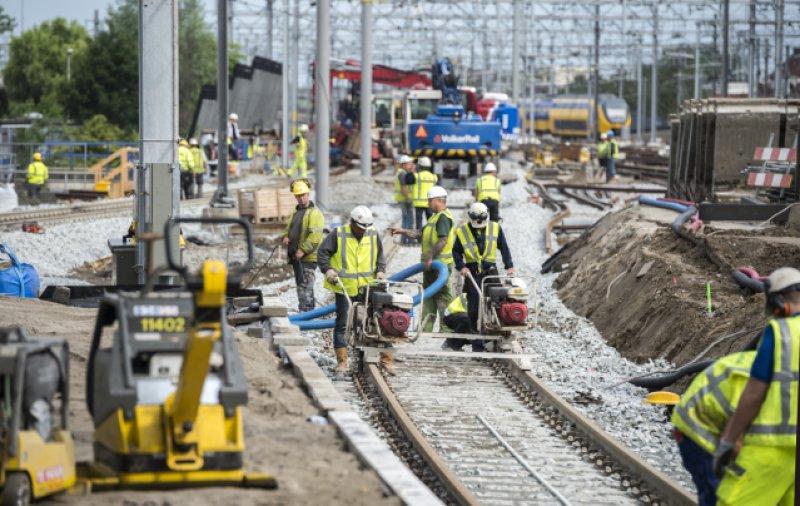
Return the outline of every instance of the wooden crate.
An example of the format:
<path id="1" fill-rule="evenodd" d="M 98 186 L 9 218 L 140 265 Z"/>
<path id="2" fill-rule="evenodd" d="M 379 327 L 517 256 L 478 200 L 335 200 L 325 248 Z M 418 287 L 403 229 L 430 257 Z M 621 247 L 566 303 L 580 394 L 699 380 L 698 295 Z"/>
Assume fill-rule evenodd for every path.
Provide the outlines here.
<path id="1" fill-rule="evenodd" d="M 248 217 L 255 223 L 277 222 L 286 221 L 296 206 L 296 199 L 289 189 L 284 187 L 268 187 L 256 189 L 244 189 L 238 191 L 239 215 Z"/>

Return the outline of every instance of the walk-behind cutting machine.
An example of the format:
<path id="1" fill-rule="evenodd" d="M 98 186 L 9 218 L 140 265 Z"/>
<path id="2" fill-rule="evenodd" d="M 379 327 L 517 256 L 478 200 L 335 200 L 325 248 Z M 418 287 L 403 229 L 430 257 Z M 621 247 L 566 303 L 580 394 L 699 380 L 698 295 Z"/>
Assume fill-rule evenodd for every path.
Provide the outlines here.
<path id="1" fill-rule="evenodd" d="M 73 439 L 68 430 L 68 347 L 65 339 L 49 338 L 29 338 L 22 328 L 0 328 L 0 426 L 2 430 L 2 467 L 0 473 L 3 506 L 25 506 L 35 499 L 39 499 L 70 488 L 75 483 L 76 477 Z"/>
<path id="2" fill-rule="evenodd" d="M 141 292 L 110 294 L 102 298 L 92 340 L 87 377 L 87 404 L 95 426 L 95 462 L 84 470 L 92 488 L 136 487 L 145 488 L 227 485 L 259 487 L 276 487 L 275 480 L 270 475 L 246 473 L 243 467 L 243 408 L 247 401 L 247 383 L 235 339 L 225 321 L 226 290 L 240 283 L 242 274 L 250 269 L 254 257 L 251 224 L 239 219 L 211 218 L 179 218 L 166 223 L 164 235 L 168 265 L 155 270 Z M 171 255 L 170 230 L 182 223 L 236 224 L 244 228 L 248 255 L 246 263 L 229 276 L 227 265 L 223 261 L 205 260 L 199 272 L 192 274 Z M 175 291 L 152 292 L 152 284 L 158 276 L 169 270 L 177 272 L 184 286 Z"/>
<path id="3" fill-rule="evenodd" d="M 379 346 L 395 343 L 413 343 L 418 338 L 420 321 L 413 314 L 413 297 L 418 294 L 422 298 L 422 287 L 417 283 L 375 279 L 364 288 L 363 298 L 350 304 L 348 312 L 348 322 L 345 334 L 349 344 L 356 347 Z M 340 280 L 340 286 L 345 290 Z"/>

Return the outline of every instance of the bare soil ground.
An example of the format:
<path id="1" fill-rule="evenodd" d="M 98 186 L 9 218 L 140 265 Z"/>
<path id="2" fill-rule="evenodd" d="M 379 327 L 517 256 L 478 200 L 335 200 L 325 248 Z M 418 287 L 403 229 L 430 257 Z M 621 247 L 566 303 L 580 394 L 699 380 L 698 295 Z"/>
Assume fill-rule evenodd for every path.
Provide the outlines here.
<path id="1" fill-rule="evenodd" d="M 762 329 L 767 320 L 763 295 L 749 293 L 739 287 L 731 277 L 731 272 L 738 266 L 751 266 L 764 276 L 779 266 L 800 264 L 800 233 L 786 228 L 770 228 L 757 231 L 717 229 L 708 225 L 694 242 L 676 236 L 668 226 L 676 215 L 664 210 L 634 207 L 606 216 L 597 226 L 571 246 L 558 262 L 567 266 L 556 281 L 560 296 L 571 309 L 592 321 L 609 343 L 630 359 L 640 361 L 661 357 L 682 365 L 693 360 L 718 338 L 739 331 L 745 332 L 722 340 L 708 351 L 703 358 L 714 358 L 742 348 Z M 713 313 L 707 311 L 706 282 L 711 283 Z"/>
<path id="2" fill-rule="evenodd" d="M 90 496 L 58 496 L 50 502 L 59 504 L 104 505 L 200 505 L 213 504 L 236 505 L 298 505 L 343 504 L 351 505 L 400 504 L 398 499 L 384 497 L 383 487 L 378 477 L 371 471 L 363 469 L 353 454 L 344 451 L 343 443 L 333 427 L 307 423 L 305 418 L 318 413 L 292 373 L 281 368 L 277 358 L 258 340 L 237 332 L 237 339 L 249 384 L 249 402 L 244 420 L 246 450 L 245 463 L 247 469 L 272 473 L 280 484 L 277 490 L 260 490 L 229 488 L 213 488 L 156 492 L 126 491 L 97 493 Z M 85 405 L 86 363 L 95 316 L 95 310 L 75 308 L 33 299 L 19 299 L 0 296 L 0 326 L 21 325 L 27 329 L 30 335 L 67 337 L 70 347 L 71 388 L 70 421 L 75 440 L 78 460 L 92 459 L 92 423 Z"/>

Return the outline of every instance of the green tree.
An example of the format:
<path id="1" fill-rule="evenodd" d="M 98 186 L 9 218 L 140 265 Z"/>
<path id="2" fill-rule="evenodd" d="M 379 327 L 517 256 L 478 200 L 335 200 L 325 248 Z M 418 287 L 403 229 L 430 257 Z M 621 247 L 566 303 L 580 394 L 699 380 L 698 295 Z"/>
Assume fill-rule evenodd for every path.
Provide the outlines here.
<path id="1" fill-rule="evenodd" d="M 202 6 L 199 0 L 185 0 L 180 7 L 179 20 L 179 131 L 183 133 L 187 132 L 191 124 L 199 93 L 203 84 L 214 82 L 216 75 L 216 41 L 212 30 L 204 20 Z"/>
<path id="2" fill-rule="evenodd" d="M 67 48 L 72 48 L 75 59 L 84 53 L 90 40 L 87 31 L 76 22 L 67 23 L 64 18 L 56 18 L 24 32 L 11 40 L 9 60 L 3 72 L 4 80 L 12 111 L 15 103 L 24 103 L 29 101 L 31 106 L 46 116 L 53 117 L 61 116 L 63 110 L 61 97 L 66 81 Z M 0 26 L 4 21 L 0 17 Z"/>
<path id="3" fill-rule="evenodd" d="M 16 26 L 16 22 L 12 17 L 5 13 L 5 9 L 0 5 L 0 34 L 11 32 Z"/>
<path id="4" fill-rule="evenodd" d="M 97 114 L 86 120 L 80 128 L 73 135 L 76 140 L 90 142 L 105 142 L 120 141 L 126 138 L 125 133 L 121 128 L 113 124 L 109 123 L 108 119 L 102 114 Z"/>
<path id="5" fill-rule="evenodd" d="M 80 121 L 84 121 L 98 114 L 103 114 L 109 122 L 129 132 L 136 130 L 138 126 L 138 3 L 134 0 L 126 0 L 109 9 L 105 29 L 99 32 L 82 55 L 74 60 L 73 78 L 67 93 L 67 109 L 72 117 Z"/>

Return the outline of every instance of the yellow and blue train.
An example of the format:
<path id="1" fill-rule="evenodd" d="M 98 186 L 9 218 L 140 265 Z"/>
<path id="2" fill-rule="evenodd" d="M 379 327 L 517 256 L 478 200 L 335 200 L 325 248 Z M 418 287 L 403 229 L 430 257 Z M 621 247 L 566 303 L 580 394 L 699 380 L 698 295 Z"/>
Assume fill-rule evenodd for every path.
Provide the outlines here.
<path id="1" fill-rule="evenodd" d="M 562 95 L 535 102 L 534 115 L 534 125 L 536 132 L 565 137 L 586 137 L 591 124 L 590 109 L 595 100 L 584 95 Z M 619 135 L 623 127 L 630 126 L 631 122 L 630 110 L 626 101 L 616 95 L 606 94 L 600 94 L 598 108 L 599 132 L 607 132 L 612 130 Z M 525 131 L 528 131 L 530 118 L 529 107 L 530 102 L 526 102 L 524 110 Z"/>

